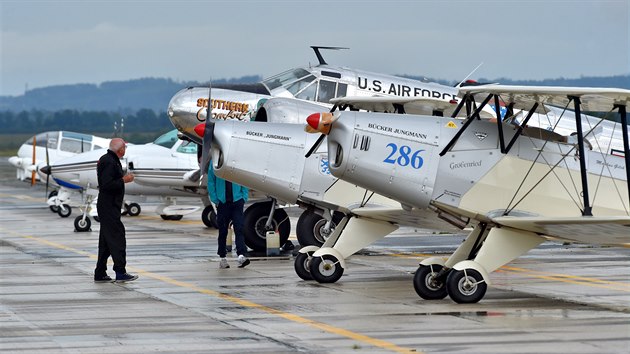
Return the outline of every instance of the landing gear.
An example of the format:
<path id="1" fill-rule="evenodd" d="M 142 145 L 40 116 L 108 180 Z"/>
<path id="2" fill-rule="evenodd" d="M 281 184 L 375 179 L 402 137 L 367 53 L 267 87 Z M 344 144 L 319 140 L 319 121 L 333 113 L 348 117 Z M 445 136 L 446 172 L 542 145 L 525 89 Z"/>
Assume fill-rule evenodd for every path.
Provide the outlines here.
<path id="1" fill-rule="evenodd" d="M 127 212 L 128 215 L 133 217 L 134 216 L 138 216 L 141 212 L 141 208 L 139 204 L 135 203 L 131 203 L 129 204 L 125 204 L 125 208 Z"/>
<path id="2" fill-rule="evenodd" d="M 313 276 L 312 278 L 309 267 L 313 252 L 300 253 L 296 256 L 294 264 L 294 268 L 296 273 L 301 279 L 306 280 L 313 280 Z"/>
<path id="3" fill-rule="evenodd" d="M 60 217 L 65 218 L 70 216 L 72 212 L 72 208 L 67 204 L 62 204 L 62 205 L 58 207 L 58 211 L 57 212 Z"/>
<path id="4" fill-rule="evenodd" d="M 89 231 L 91 226 L 91 222 L 90 218 L 86 216 L 84 219 L 83 215 L 80 215 L 75 218 L 74 223 L 75 231 L 80 232 L 84 232 Z"/>
<path id="5" fill-rule="evenodd" d="M 267 230 L 266 225 L 269 218 L 270 211 L 274 203 L 270 202 L 260 202 L 252 205 L 245 210 L 244 215 L 244 228 L 245 242 L 247 246 L 255 251 L 262 252 L 266 251 L 266 234 Z M 270 230 L 277 230 L 279 234 L 280 245 L 284 245 L 287 241 L 290 233 L 290 221 L 286 212 L 282 209 L 274 209 Z"/>
<path id="6" fill-rule="evenodd" d="M 59 207 L 55 205 L 50 205 L 49 207 L 52 213 L 58 213 L 59 209 Z M 48 200 L 49 199 L 53 197 L 58 195 L 58 192 L 56 191 L 51 191 L 48 196 Z"/>
<path id="7" fill-rule="evenodd" d="M 202 217 L 202 222 L 208 227 L 217 229 L 218 225 L 216 219 L 216 213 L 213 206 L 211 205 L 207 205 L 202 212 L 201 219 Z"/>
<path id="8" fill-rule="evenodd" d="M 430 265 L 420 265 L 415 274 L 413 280 L 414 289 L 421 298 L 428 300 L 444 299 L 447 295 L 447 290 L 444 283 L 445 275 L 438 277 L 438 275 L 443 268 L 440 264 L 432 264 Z"/>
<path id="9" fill-rule="evenodd" d="M 477 271 L 473 269 L 469 269 L 457 270 L 453 269 L 449 274 L 446 281 L 446 289 L 452 300 L 458 303 L 476 303 L 482 299 L 486 292 L 487 286 L 481 274 Z"/>
<path id="10" fill-rule="evenodd" d="M 326 254 L 318 257 L 313 257 L 310 261 L 309 267 L 310 273 L 313 279 L 320 283 L 333 283 L 339 280 L 343 274 L 344 270 L 339 261 L 334 255 Z"/>
<path id="11" fill-rule="evenodd" d="M 343 214 L 339 212 L 334 213 L 332 221 L 328 224 L 326 219 L 317 213 L 310 211 L 304 211 L 299 218 L 296 227 L 296 232 L 298 240 L 301 246 L 314 246 L 321 247 L 332 233 L 343 217 Z"/>

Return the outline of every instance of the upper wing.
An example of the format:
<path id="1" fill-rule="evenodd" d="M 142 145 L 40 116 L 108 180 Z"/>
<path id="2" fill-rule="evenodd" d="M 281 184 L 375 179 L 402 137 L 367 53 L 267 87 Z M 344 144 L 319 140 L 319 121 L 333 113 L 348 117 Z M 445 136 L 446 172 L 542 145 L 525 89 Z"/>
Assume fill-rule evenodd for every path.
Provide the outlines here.
<path id="1" fill-rule="evenodd" d="M 572 241 L 589 244 L 598 244 L 630 246 L 630 216 L 586 216 L 555 218 L 543 217 L 514 217 L 505 216 L 492 218 L 492 221 L 500 225 L 533 232 Z"/>
<path id="2" fill-rule="evenodd" d="M 532 86 L 512 86 L 508 85 L 490 84 L 492 85 L 471 86 L 459 87 L 460 93 L 484 94 L 493 94 L 500 95 L 503 100 L 507 103 L 514 103 L 514 109 L 520 109 L 529 110 L 535 102 L 542 103 L 537 110 L 538 113 L 546 113 L 549 111 L 544 106 L 544 104 L 561 107 L 565 107 L 570 102 L 569 97 L 576 97 L 580 98 L 582 109 L 586 111 L 609 111 L 616 105 L 630 105 L 630 90 L 611 88 L 562 87 Z"/>
<path id="3" fill-rule="evenodd" d="M 392 97 L 370 96 L 348 96 L 331 99 L 330 103 L 341 105 L 350 105 L 357 109 L 375 112 L 397 112 L 396 105 L 403 106 L 406 113 L 415 114 L 431 114 L 435 111 L 443 112 L 443 116 L 451 116 L 457 106 L 457 101 L 447 101 L 435 98 L 419 97 Z M 482 118 L 493 118 L 494 114 L 489 111 L 482 111 L 480 114 Z"/>

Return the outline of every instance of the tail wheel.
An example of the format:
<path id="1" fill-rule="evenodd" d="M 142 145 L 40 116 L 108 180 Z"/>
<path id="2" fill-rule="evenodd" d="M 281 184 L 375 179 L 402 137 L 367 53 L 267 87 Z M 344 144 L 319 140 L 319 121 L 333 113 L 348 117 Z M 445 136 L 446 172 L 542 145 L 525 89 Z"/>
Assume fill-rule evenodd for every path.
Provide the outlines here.
<path id="1" fill-rule="evenodd" d="M 67 204 L 63 204 L 62 206 L 58 208 L 58 212 L 57 212 L 60 217 L 65 218 L 70 216 L 72 212 L 72 208 L 68 205 Z"/>
<path id="2" fill-rule="evenodd" d="M 442 299 L 447 296 L 447 290 L 444 282 L 444 278 L 441 279 L 436 277 L 443 267 L 438 264 L 433 264 L 431 265 L 421 265 L 417 270 L 414 276 L 413 281 L 414 288 L 417 294 L 422 298 L 426 300 L 433 300 Z"/>
<path id="3" fill-rule="evenodd" d="M 89 217 L 85 217 L 84 219 L 82 215 L 75 217 L 74 224 L 75 230 L 78 232 L 85 232 L 90 230 L 91 225 L 91 221 Z"/>
<path id="4" fill-rule="evenodd" d="M 461 270 L 452 270 L 447 277 L 446 284 L 447 291 L 452 300 L 458 303 L 476 303 L 482 299 L 485 294 L 487 289 L 487 285 L 479 272 L 473 269 L 465 269 Z"/>
<path id="5" fill-rule="evenodd" d="M 328 254 L 318 257 L 313 257 L 310 261 L 309 267 L 310 273 L 313 279 L 320 283 L 333 283 L 339 280 L 343 274 L 344 270 L 339 261 L 335 256 Z"/>
<path id="6" fill-rule="evenodd" d="M 294 264 L 294 268 L 296 273 L 301 279 L 306 280 L 313 280 L 313 276 L 312 278 L 309 267 L 313 252 L 307 252 L 305 253 L 300 253 L 296 256 Z"/>

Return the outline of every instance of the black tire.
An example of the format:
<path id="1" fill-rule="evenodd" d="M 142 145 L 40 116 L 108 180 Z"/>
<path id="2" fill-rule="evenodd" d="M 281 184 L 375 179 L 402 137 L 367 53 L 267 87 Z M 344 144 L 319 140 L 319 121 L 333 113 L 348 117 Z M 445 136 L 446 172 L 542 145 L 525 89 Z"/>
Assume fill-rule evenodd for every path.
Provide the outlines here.
<path id="1" fill-rule="evenodd" d="M 89 217 L 86 217 L 84 220 L 82 215 L 80 215 L 75 218 L 74 223 L 75 230 L 78 232 L 85 232 L 90 230 L 91 225 L 91 221 Z"/>
<path id="2" fill-rule="evenodd" d="M 134 217 L 134 216 L 138 216 L 141 212 L 141 208 L 139 204 L 137 203 L 130 203 L 127 208 L 128 215 Z"/>
<path id="3" fill-rule="evenodd" d="M 448 294 L 444 282 L 445 276 L 441 279 L 435 278 L 435 275 L 441 271 L 443 267 L 438 264 L 431 265 L 420 265 L 414 276 L 413 281 L 414 288 L 417 294 L 422 298 L 426 300 L 433 300 L 444 299 Z"/>
<path id="4" fill-rule="evenodd" d="M 333 218 L 329 235 L 324 233 L 324 228 L 326 221 L 322 216 L 311 211 L 304 211 L 299 218 L 296 227 L 296 232 L 298 241 L 302 247 L 311 245 L 321 247 L 326 240 L 332 233 L 343 217 L 343 213 L 337 212 L 333 213 Z"/>
<path id="5" fill-rule="evenodd" d="M 460 270 L 462 271 L 451 270 L 446 281 L 446 286 L 449 297 L 454 301 L 458 303 L 476 303 L 482 299 L 486 292 L 487 288 L 487 284 L 483 282 L 483 278 L 479 272 L 473 269 Z"/>
<path id="6" fill-rule="evenodd" d="M 121 216 L 124 216 L 128 214 L 129 206 L 129 204 L 125 203 L 123 205 L 123 210 L 121 212 Z"/>
<path id="7" fill-rule="evenodd" d="M 183 215 L 170 215 L 170 216 L 169 220 L 176 221 L 178 221 L 182 219 L 183 217 Z"/>
<path id="8" fill-rule="evenodd" d="M 97 216 L 95 216 L 93 217 L 95 221 L 100 223 L 100 218 Z"/>
<path id="9" fill-rule="evenodd" d="M 265 227 L 271 208 L 271 202 L 262 202 L 253 204 L 244 211 L 244 228 L 245 242 L 247 246 L 255 251 L 262 252 L 266 251 L 266 231 Z M 275 209 L 272 225 L 273 229 L 279 231 L 279 242 L 281 246 L 286 243 L 289 237 L 290 231 L 290 221 L 286 212 L 284 209 Z"/>
<path id="10" fill-rule="evenodd" d="M 49 210 L 50 208 L 51 212 L 56 213 L 58 213 L 59 209 L 59 207 L 55 205 L 51 205 L 50 207 L 49 205 Z"/>
<path id="11" fill-rule="evenodd" d="M 201 218 L 204 225 L 209 228 L 213 228 L 217 229 L 218 227 L 216 219 L 216 213 L 213 206 L 211 205 L 207 205 L 202 212 Z"/>
<path id="12" fill-rule="evenodd" d="M 169 215 L 161 214 L 160 213 L 160 217 L 164 220 L 169 220 Z"/>
<path id="13" fill-rule="evenodd" d="M 310 273 L 313 279 L 320 283 L 333 283 L 339 280 L 343 274 L 344 270 L 339 263 L 336 257 L 329 255 L 324 255 L 320 257 L 313 257 L 310 261 L 309 267 Z"/>
<path id="14" fill-rule="evenodd" d="M 302 279 L 308 281 L 313 279 L 310 273 L 309 264 L 310 264 L 311 256 L 313 252 L 309 252 L 305 253 L 298 253 L 295 259 L 294 266 L 295 271 L 298 276 Z"/>
<path id="15" fill-rule="evenodd" d="M 63 204 L 63 208 L 61 207 L 59 207 L 58 212 L 57 212 L 60 217 L 65 218 L 69 217 L 70 216 L 72 212 L 72 208 L 68 205 L 67 204 Z"/>

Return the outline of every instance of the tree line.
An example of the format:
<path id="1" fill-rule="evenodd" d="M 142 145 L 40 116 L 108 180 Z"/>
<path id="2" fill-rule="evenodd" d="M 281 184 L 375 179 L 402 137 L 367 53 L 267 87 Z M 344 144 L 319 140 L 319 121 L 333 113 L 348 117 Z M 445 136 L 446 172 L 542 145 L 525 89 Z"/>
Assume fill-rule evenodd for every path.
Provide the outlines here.
<path id="1" fill-rule="evenodd" d="M 0 111 L 0 124 L 3 134 L 21 134 L 28 133 L 36 134 L 44 131 L 67 130 L 86 133 L 114 131 L 115 126 L 119 132 L 122 127 L 123 133 L 167 131 L 174 128 L 164 111 L 157 113 L 150 109 L 140 109 L 135 112 L 82 111 L 69 109 L 54 111 L 33 110 L 16 112 L 10 111 Z"/>

